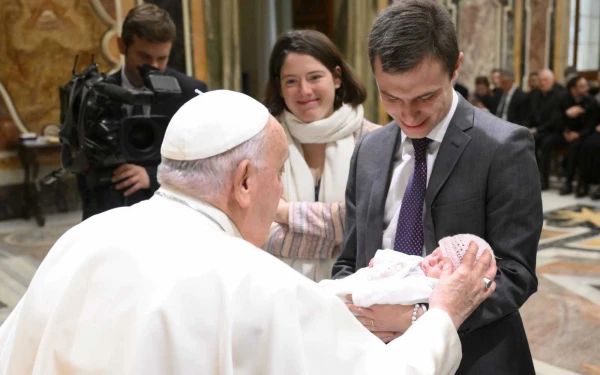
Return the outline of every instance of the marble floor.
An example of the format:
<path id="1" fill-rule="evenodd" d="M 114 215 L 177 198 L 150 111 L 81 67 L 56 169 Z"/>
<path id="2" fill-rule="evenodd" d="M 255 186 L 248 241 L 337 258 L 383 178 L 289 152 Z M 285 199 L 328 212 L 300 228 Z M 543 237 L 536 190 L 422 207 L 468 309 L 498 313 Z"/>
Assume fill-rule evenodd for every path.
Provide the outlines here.
<path id="1" fill-rule="evenodd" d="M 539 283 L 538 292 L 531 297 L 521 310 L 535 362 L 537 374 L 544 375 L 600 375 L 600 201 L 557 196 L 556 189 L 543 193 L 545 219 L 544 228 L 538 251 L 537 272 Z M 3 322 L 25 291 L 39 264 L 58 237 L 72 226 L 79 222 L 81 215 L 80 211 L 49 216 L 45 227 L 39 229 L 34 221 L 16 220 L 0 222 L 0 322 Z"/>

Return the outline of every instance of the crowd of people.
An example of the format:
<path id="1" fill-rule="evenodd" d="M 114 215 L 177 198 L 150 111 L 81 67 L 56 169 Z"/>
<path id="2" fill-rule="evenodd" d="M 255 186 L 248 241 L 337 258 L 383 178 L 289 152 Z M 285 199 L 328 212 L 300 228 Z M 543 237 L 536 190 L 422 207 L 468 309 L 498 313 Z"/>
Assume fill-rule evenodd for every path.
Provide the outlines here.
<path id="1" fill-rule="evenodd" d="M 554 73 L 547 69 L 537 72 L 531 72 L 528 77 L 528 93 L 515 85 L 515 77 L 511 71 L 494 69 L 491 74 L 491 83 L 487 76 L 480 76 L 475 79 L 475 89 L 472 95 L 465 93 L 472 104 L 510 122 L 529 128 L 535 138 L 536 154 L 540 174 L 542 191 L 549 189 L 550 176 L 554 173 L 563 180 L 559 192 L 562 196 L 574 193 L 577 198 L 589 195 L 594 200 L 600 199 L 600 157 L 600 70 L 593 89 L 584 76 L 578 74 L 576 70 L 569 68 L 565 70 L 566 86 L 556 82 Z"/>

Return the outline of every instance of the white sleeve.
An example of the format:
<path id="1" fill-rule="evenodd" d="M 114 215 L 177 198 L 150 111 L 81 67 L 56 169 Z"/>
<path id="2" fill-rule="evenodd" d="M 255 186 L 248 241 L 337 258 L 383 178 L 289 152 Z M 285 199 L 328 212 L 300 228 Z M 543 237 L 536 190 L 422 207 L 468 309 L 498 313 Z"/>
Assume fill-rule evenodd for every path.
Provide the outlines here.
<path id="1" fill-rule="evenodd" d="M 389 349 L 397 353 L 407 353 L 405 360 L 405 374 L 454 374 L 458 368 L 462 356 L 461 343 L 455 328 L 448 314 L 442 310 L 436 309 L 431 309 L 420 317 L 410 329 L 402 336 L 388 344 Z"/>
<path id="2" fill-rule="evenodd" d="M 445 312 L 435 309 L 425 314 L 401 337 L 387 346 L 358 322 L 342 301 L 307 281 L 299 284 L 292 290 L 280 290 L 274 295 L 268 296 L 255 289 L 238 295 L 239 309 L 233 313 L 234 320 L 232 328 L 233 338 L 232 352 L 236 374 L 377 374 L 450 374 L 457 369 L 462 356 L 460 341 L 451 320 Z"/>

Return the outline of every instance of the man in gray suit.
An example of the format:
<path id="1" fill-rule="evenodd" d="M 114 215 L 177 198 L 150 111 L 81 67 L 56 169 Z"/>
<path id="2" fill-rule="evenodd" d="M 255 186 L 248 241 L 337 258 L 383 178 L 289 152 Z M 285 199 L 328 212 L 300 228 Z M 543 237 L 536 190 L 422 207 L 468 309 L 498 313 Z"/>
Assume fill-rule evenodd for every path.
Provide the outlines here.
<path id="1" fill-rule="evenodd" d="M 345 243 L 341 254 L 333 269 L 334 278 L 342 278 L 367 265 L 378 249 L 389 248 L 415 255 L 429 255 L 437 246 L 437 241 L 446 236 L 469 233 L 482 237 L 490 244 L 497 258 L 497 291 L 476 310 L 459 329 L 463 350 L 463 359 L 457 374 L 535 374 L 524 328 L 518 310 L 537 289 L 535 270 L 536 252 L 542 225 L 540 180 L 535 158 L 533 138 L 528 129 L 509 123 L 476 108 L 454 92 L 452 82 L 456 79 L 463 56 L 459 51 L 454 26 L 446 9 L 436 1 L 406 0 L 389 7 L 378 16 L 369 36 L 369 55 L 384 107 L 394 121 L 386 126 L 367 135 L 357 144 L 352 158 L 346 196 L 347 213 Z M 384 305 L 361 308 L 349 305 L 360 321 L 378 336 L 387 339 L 402 334 L 410 325 L 413 306 Z"/>

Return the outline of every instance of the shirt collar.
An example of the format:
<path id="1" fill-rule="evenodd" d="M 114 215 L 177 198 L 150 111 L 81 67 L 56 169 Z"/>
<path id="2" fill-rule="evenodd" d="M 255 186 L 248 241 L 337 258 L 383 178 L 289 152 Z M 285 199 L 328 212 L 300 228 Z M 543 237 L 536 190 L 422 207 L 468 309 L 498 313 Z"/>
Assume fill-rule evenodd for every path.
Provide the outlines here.
<path id="1" fill-rule="evenodd" d="M 232 236 L 243 239 L 243 238 L 236 225 L 223 211 L 208 203 L 194 198 L 187 195 L 173 187 L 163 185 L 158 189 L 165 194 L 186 202 L 191 206 L 190 209 L 199 209 L 203 211 L 221 225 L 226 233 Z M 157 198 L 172 201 L 168 199 L 160 196 L 155 196 Z M 183 204 L 172 200 L 176 204 Z M 205 216 L 197 211 L 199 215 Z"/>
<path id="2" fill-rule="evenodd" d="M 458 103 L 458 97 L 457 93 L 453 89 L 453 93 L 452 103 L 450 109 L 447 114 L 441 122 L 435 127 L 431 131 L 426 137 L 430 139 L 434 142 L 432 143 L 439 145 L 442 141 L 448 128 L 450 122 L 456 110 Z M 403 144 L 406 141 L 407 137 L 401 129 L 401 140 Z"/>
<path id="3" fill-rule="evenodd" d="M 125 89 L 139 91 L 143 89 L 145 87 L 143 86 L 138 88 L 138 87 L 133 86 L 129 80 L 128 79 L 125 72 L 124 68 L 122 68 L 121 71 L 121 87 Z"/>

